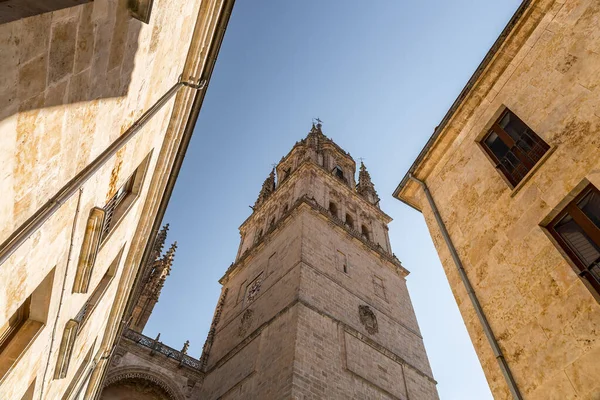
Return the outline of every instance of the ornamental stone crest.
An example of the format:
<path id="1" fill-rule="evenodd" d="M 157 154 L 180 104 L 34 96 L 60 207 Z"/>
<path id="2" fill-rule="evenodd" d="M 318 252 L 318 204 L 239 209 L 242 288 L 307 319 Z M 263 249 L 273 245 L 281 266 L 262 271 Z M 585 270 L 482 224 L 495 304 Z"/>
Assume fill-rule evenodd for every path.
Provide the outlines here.
<path id="1" fill-rule="evenodd" d="M 363 324 L 366 330 L 369 334 L 373 334 L 378 333 L 378 325 L 376 317 L 374 313 L 369 306 L 365 305 L 359 305 L 359 315 L 361 323 Z"/>
<path id="2" fill-rule="evenodd" d="M 249 304 L 255 300 L 258 295 L 259 294 L 263 279 L 262 278 L 262 274 L 261 274 L 248 286 L 246 296 L 246 304 Z"/>
<path id="3" fill-rule="evenodd" d="M 239 334 L 240 338 L 245 336 L 253 321 L 253 310 L 250 309 L 246 309 L 241 318 L 241 321 L 239 329 Z"/>

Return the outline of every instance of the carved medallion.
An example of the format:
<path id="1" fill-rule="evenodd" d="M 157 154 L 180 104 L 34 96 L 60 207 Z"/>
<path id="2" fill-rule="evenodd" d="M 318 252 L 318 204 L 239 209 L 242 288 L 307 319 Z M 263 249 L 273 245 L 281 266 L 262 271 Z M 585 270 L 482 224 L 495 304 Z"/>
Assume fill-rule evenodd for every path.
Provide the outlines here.
<path id="1" fill-rule="evenodd" d="M 262 274 L 261 274 L 248 286 L 246 296 L 246 304 L 249 304 L 255 300 L 255 299 L 258 295 L 259 294 L 262 282 Z"/>
<path id="2" fill-rule="evenodd" d="M 239 336 L 243 338 L 246 334 L 252 323 L 253 319 L 253 310 L 249 309 L 246 309 L 241 318 L 241 321 L 239 329 Z"/>
<path id="3" fill-rule="evenodd" d="M 359 315 L 361 323 L 365 326 L 366 331 L 370 334 L 374 334 L 378 332 L 378 325 L 377 320 L 375 315 L 369 306 L 363 305 L 359 305 Z"/>

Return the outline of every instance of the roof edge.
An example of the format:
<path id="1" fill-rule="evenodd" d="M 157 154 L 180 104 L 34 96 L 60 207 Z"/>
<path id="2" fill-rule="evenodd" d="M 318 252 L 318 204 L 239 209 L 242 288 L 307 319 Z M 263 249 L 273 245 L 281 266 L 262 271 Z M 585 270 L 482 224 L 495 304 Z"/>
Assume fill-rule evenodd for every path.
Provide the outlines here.
<path id="1" fill-rule="evenodd" d="M 504 43 L 531 4 L 533 0 L 523 0 L 523 1 L 483 59 L 467 83 L 461 91 L 442 120 L 435 129 L 433 133 L 394 191 L 392 195 L 395 198 L 416 209 L 414 206 L 400 198 L 400 193 L 410 180 L 409 175 L 415 171 L 431 148 L 467 95 L 475 85 L 498 51 Z"/>

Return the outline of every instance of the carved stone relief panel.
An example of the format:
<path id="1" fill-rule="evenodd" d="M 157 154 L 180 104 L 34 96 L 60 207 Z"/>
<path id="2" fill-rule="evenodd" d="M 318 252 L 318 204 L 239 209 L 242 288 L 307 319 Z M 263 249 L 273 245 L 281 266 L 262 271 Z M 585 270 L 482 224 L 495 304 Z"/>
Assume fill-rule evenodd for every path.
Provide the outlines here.
<path id="1" fill-rule="evenodd" d="M 258 295 L 260 291 L 263 279 L 262 272 L 258 277 L 253 280 L 248 286 L 246 291 L 246 295 L 245 304 L 249 304 L 255 300 Z"/>
<path id="2" fill-rule="evenodd" d="M 240 337 L 244 337 L 248 331 L 253 322 L 254 314 L 253 310 L 249 309 L 246 309 L 241 318 L 241 321 L 239 331 L 239 335 Z"/>
<path id="3" fill-rule="evenodd" d="M 376 317 L 374 313 L 369 306 L 365 305 L 359 305 L 359 315 L 361 323 L 363 324 L 366 330 L 369 334 L 373 334 L 378 333 L 378 325 Z"/>

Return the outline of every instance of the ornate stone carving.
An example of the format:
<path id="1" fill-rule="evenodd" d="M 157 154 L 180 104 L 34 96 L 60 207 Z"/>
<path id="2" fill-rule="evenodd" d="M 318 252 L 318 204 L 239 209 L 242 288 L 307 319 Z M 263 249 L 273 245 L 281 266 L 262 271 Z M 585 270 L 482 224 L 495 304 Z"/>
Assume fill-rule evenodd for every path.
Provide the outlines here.
<path id="1" fill-rule="evenodd" d="M 123 382 L 136 382 L 140 384 L 140 389 L 143 389 L 148 385 L 143 382 L 147 382 L 157 386 L 163 390 L 168 396 L 168 400 L 183 400 L 184 398 L 183 394 L 177 389 L 177 385 L 168 378 L 163 376 L 159 376 L 155 371 L 142 370 L 138 368 L 127 368 L 118 371 L 108 376 L 104 383 L 104 388 Z"/>
<path id="2" fill-rule="evenodd" d="M 241 318 L 241 322 L 239 330 L 239 336 L 241 337 L 245 336 L 253 321 L 253 317 L 254 313 L 252 309 L 246 309 Z"/>
<path id="3" fill-rule="evenodd" d="M 202 354 L 200 358 L 200 369 L 204 370 L 206 366 L 211 347 L 214 341 L 214 337 L 216 332 L 216 328 L 219 322 L 229 288 L 226 288 L 222 293 L 216 308 L 213 318 L 203 349 Z"/>
<path id="4" fill-rule="evenodd" d="M 376 317 L 374 313 L 369 306 L 365 305 L 359 305 L 359 315 L 361 323 L 363 324 L 366 330 L 369 334 L 373 334 L 378 333 L 378 325 Z"/>
<path id="5" fill-rule="evenodd" d="M 358 194 L 373 204 L 379 205 L 378 204 L 380 200 L 375 189 L 371 179 L 370 175 L 365 166 L 363 162 L 361 161 L 359 176 L 359 180 L 356 189 Z"/>
<path id="6" fill-rule="evenodd" d="M 249 285 L 247 290 L 246 297 L 246 304 L 249 304 L 255 300 L 258 295 L 260 291 L 263 279 L 261 274 Z"/>

